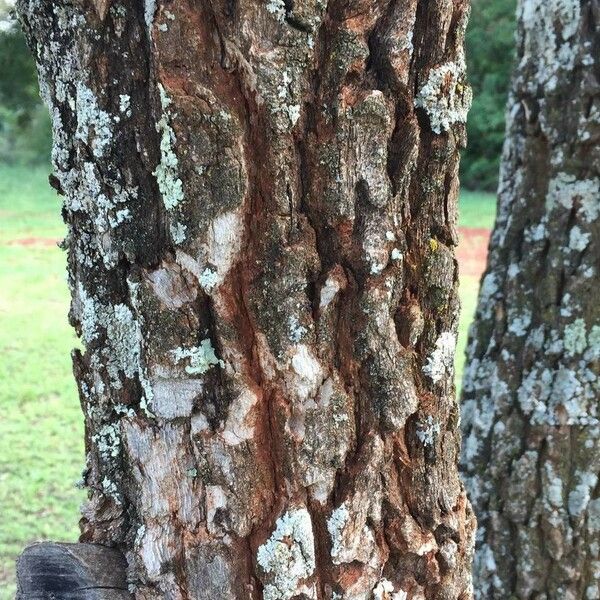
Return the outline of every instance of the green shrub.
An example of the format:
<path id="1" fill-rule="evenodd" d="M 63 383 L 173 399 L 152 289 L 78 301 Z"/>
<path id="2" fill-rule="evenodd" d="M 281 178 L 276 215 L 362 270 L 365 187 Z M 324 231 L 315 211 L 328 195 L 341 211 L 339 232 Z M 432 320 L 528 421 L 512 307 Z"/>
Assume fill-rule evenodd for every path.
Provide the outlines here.
<path id="1" fill-rule="evenodd" d="M 48 114 L 39 97 L 36 71 L 34 62 L 26 45 L 24 36 L 16 26 L 0 33 L 0 162 L 9 163 L 27 163 L 48 162 L 51 144 L 51 128 Z"/>
<path id="2" fill-rule="evenodd" d="M 461 178 L 463 186 L 469 189 L 494 191 L 497 185 L 499 164 L 504 135 L 504 113 L 514 57 L 514 39 L 516 0 L 473 0 L 471 16 L 466 38 L 466 46 L 469 80 L 473 89 L 474 99 L 467 124 L 468 138 L 468 146 L 462 157 Z"/>

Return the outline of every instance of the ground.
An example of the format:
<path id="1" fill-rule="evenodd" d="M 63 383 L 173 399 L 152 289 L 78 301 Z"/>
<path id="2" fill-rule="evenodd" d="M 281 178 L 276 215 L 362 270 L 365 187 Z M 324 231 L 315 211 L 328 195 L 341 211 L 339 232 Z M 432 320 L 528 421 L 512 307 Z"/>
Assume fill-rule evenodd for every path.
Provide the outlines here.
<path id="1" fill-rule="evenodd" d="M 0 600 L 14 598 L 14 559 L 26 544 L 39 540 L 74 541 L 77 535 L 78 506 L 84 498 L 84 493 L 75 486 L 83 467 L 82 420 L 71 369 L 70 350 L 78 344 L 75 335 L 67 323 L 68 293 L 64 275 L 64 254 L 55 244 L 65 233 L 60 218 L 60 200 L 47 183 L 47 170 L 42 168 L 10 167 L 0 165 L 0 357 L 0 524 Z M 495 201 L 492 195 L 465 191 L 461 198 L 461 244 L 460 248 L 462 315 L 457 356 L 457 382 L 462 372 L 467 329 L 474 310 L 479 278 L 484 265 L 488 237 L 495 213 Z"/>

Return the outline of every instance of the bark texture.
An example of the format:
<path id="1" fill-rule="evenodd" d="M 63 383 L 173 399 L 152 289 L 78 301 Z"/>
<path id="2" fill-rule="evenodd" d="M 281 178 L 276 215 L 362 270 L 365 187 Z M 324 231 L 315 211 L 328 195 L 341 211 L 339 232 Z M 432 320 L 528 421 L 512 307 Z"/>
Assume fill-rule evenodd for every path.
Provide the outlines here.
<path id="1" fill-rule="evenodd" d="M 64 193 L 72 320 L 86 347 L 73 358 L 86 424 L 88 502 L 83 512 L 82 541 L 118 546 L 127 556 L 129 583 L 137 598 L 394 599 L 464 600 L 471 597 L 470 574 L 474 522 L 458 474 L 459 431 L 452 368 L 457 321 L 456 214 L 458 154 L 471 92 L 464 82 L 463 40 L 468 10 L 467 0 L 296 0 L 48 1 L 20 0 L 19 11 L 38 62 L 43 91 L 54 120 L 54 185 Z"/>
<path id="2" fill-rule="evenodd" d="M 600 312 L 598 305 L 600 274 L 600 4 L 595 0 L 520 0 L 518 10 L 517 63 L 508 106 L 507 136 L 502 165 L 497 221 L 491 240 L 487 271 L 483 277 L 475 324 L 470 335 L 463 404 L 464 444 L 463 459 L 467 485 L 479 522 L 474 584 L 479 598 L 558 599 L 600 599 L 600 441 L 599 410 L 600 386 Z"/>

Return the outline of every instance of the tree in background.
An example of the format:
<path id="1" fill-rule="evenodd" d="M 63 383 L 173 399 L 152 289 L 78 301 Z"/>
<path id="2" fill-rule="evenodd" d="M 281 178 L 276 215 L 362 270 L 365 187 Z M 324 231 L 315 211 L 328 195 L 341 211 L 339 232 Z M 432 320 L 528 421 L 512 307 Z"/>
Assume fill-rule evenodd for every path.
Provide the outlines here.
<path id="1" fill-rule="evenodd" d="M 39 94 L 35 64 L 20 28 L 16 26 L 11 14 L 12 3 L 0 0 L 0 162 L 17 162 L 48 161 L 51 142 L 51 130 L 48 114 L 40 99 Z"/>
<path id="2" fill-rule="evenodd" d="M 479 522 L 474 584 L 479 598 L 600 599 L 600 408 L 600 311 L 598 301 L 600 282 L 600 84 L 598 65 L 600 45 L 600 9 L 596 0 L 521 0 L 518 12 L 517 64 L 508 105 L 508 129 L 502 164 L 497 222 L 492 237 L 487 270 L 482 281 L 476 319 L 470 335 L 463 404 L 464 441 L 463 464 L 467 485 Z"/>
<path id="3" fill-rule="evenodd" d="M 467 56 L 469 79 L 473 89 L 474 98 L 467 125 L 468 144 L 461 161 L 461 184 L 469 189 L 495 191 L 497 186 L 500 157 L 505 131 L 505 108 L 514 56 L 515 10 L 517 0 L 472 0 L 472 12 L 466 36 Z"/>
<path id="4" fill-rule="evenodd" d="M 85 419 L 89 500 L 83 512 L 82 540 L 119 547 L 127 555 L 131 585 L 138 598 L 347 598 L 468 600 L 471 596 L 470 571 L 474 522 L 458 475 L 459 419 L 453 381 L 453 361 L 458 319 L 457 268 L 455 259 L 459 148 L 463 144 L 470 91 L 465 82 L 463 42 L 469 3 L 460 1 L 397 2 L 389 0 L 212 1 L 139 2 L 19 0 L 20 14 L 37 62 L 54 129 L 54 184 L 64 195 L 72 321 L 86 346 L 73 360 Z"/>

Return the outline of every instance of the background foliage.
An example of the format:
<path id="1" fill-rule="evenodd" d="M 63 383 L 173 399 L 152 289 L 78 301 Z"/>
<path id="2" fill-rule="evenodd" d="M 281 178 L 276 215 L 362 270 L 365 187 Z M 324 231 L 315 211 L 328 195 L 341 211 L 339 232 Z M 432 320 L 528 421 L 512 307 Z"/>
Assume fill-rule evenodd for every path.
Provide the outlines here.
<path id="1" fill-rule="evenodd" d="M 7 16 L 7 8 L 0 3 L 0 162 L 11 164 L 48 162 L 51 143 L 51 131 L 50 122 L 46 107 L 42 104 L 38 92 L 37 79 L 34 62 L 26 45 L 24 37 L 18 28 L 12 24 Z"/>
<path id="2" fill-rule="evenodd" d="M 472 9 L 469 27 L 466 38 L 466 50 L 470 83 L 473 89 L 474 99 L 467 123 L 468 137 L 468 145 L 461 158 L 461 182 L 464 187 L 473 190 L 495 191 L 497 185 L 499 164 L 504 134 L 504 115 L 506 100 L 514 58 L 514 39 L 516 0 L 472 0 Z"/>

